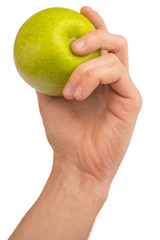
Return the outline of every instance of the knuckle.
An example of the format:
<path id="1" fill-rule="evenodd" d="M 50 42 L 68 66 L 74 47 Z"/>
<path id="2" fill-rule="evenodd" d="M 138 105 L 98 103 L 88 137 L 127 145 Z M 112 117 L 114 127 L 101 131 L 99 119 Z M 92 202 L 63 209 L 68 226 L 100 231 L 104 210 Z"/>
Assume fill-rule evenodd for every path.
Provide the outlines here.
<path id="1" fill-rule="evenodd" d="M 114 62 L 112 61 L 116 62 L 120 62 L 119 58 L 113 53 L 109 53 L 108 52 L 107 57 L 109 57 L 110 61 L 111 61 Z"/>
<path id="2" fill-rule="evenodd" d="M 139 113 L 139 111 L 140 111 L 142 107 L 143 101 L 142 97 L 138 89 L 137 90 L 137 95 L 135 99 L 135 106 Z"/>
<path id="3" fill-rule="evenodd" d="M 84 64 L 80 64 L 82 65 L 79 65 L 76 69 L 75 73 L 79 75 L 83 75 L 85 73 L 86 69 L 85 65 Z"/>
<path id="4" fill-rule="evenodd" d="M 124 76 L 126 75 L 126 70 L 120 61 L 116 62 L 113 62 L 112 64 L 113 72 L 115 72 L 115 75 L 116 73 L 118 79 L 120 79 Z"/>
<path id="5" fill-rule="evenodd" d="M 121 72 L 125 69 L 124 68 L 121 63 L 120 61 L 116 61 L 112 63 L 111 64 L 115 71 Z"/>
<path id="6" fill-rule="evenodd" d="M 86 73 L 86 77 L 89 78 L 93 78 L 96 74 L 96 70 L 93 68 L 91 69 L 89 69 Z"/>
<path id="7" fill-rule="evenodd" d="M 123 36 L 120 35 L 119 38 L 120 42 L 119 40 L 120 46 L 122 48 L 128 48 L 128 43 L 127 39 Z"/>
<path id="8" fill-rule="evenodd" d="M 142 97 L 140 93 L 136 87 L 136 91 L 134 95 L 134 98 L 129 99 L 131 100 L 130 105 L 132 111 L 130 112 L 133 112 L 135 115 L 135 112 L 137 117 L 137 113 L 138 115 L 142 107 Z"/>

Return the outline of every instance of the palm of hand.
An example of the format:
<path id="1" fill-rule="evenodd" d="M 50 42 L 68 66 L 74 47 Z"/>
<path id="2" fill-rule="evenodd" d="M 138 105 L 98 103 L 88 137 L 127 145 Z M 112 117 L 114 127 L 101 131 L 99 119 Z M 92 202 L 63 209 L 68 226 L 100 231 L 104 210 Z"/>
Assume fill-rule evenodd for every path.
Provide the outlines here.
<path id="1" fill-rule="evenodd" d="M 101 180 L 107 176 L 108 180 L 112 179 L 116 172 L 128 145 L 129 139 L 133 131 L 135 118 L 134 117 L 132 122 L 128 121 L 132 112 L 134 101 L 132 100 L 125 99 L 120 96 L 109 86 L 99 85 L 99 87 L 86 99 L 82 101 L 70 100 L 63 98 L 46 96 L 42 94 L 38 93 L 39 97 L 41 114 L 43 119 L 47 137 L 50 144 L 54 150 L 56 156 L 63 156 L 64 160 L 73 164 L 84 172 L 92 175 Z"/>

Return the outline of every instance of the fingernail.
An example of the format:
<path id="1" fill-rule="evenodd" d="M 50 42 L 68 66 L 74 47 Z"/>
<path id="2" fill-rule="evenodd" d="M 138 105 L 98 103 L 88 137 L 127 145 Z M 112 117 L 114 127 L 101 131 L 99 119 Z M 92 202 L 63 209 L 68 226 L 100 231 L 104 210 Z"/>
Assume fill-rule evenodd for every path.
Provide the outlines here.
<path id="1" fill-rule="evenodd" d="M 82 87 L 79 85 L 78 85 L 75 91 L 74 95 L 75 97 L 79 97 L 81 95 L 82 91 Z"/>
<path id="2" fill-rule="evenodd" d="M 72 93 L 72 86 L 70 82 L 68 83 L 67 84 L 64 89 L 63 92 L 63 94 L 68 96 L 69 94 L 69 97 Z"/>
<path id="3" fill-rule="evenodd" d="M 80 49 L 83 48 L 83 47 L 85 43 L 85 42 L 84 38 L 79 38 L 81 39 L 76 40 L 73 44 L 75 47 Z"/>

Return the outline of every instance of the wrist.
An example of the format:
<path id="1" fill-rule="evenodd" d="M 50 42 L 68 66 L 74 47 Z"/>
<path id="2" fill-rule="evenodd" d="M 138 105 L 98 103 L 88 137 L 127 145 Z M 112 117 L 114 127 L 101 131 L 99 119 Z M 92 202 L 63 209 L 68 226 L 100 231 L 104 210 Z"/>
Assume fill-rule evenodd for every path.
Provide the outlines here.
<path id="1" fill-rule="evenodd" d="M 50 176 L 46 185 L 46 187 L 48 186 L 50 190 L 50 192 L 54 192 L 58 190 L 63 192 L 69 196 L 74 198 L 75 196 L 77 199 L 77 201 L 81 201 L 81 202 L 85 201 L 85 204 L 90 203 L 94 204 L 94 209 L 95 209 L 99 210 L 107 199 L 109 190 L 109 185 L 107 185 L 103 183 L 98 180 L 93 176 L 90 174 L 84 172 L 79 169 L 73 164 L 67 161 L 64 161 L 61 159 L 54 158 L 54 162 L 52 170 Z"/>

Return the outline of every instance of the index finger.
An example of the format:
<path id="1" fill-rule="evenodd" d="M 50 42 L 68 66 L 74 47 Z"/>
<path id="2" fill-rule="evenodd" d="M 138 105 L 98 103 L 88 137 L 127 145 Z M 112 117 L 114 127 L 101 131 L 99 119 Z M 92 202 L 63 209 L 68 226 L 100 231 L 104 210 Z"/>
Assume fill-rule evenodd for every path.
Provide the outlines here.
<path id="1" fill-rule="evenodd" d="M 104 30 L 108 32 L 107 28 L 103 19 L 98 13 L 91 8 L 87 6 L 85 6 L 81 8 L 81 13 L 87 17 L 92 23 L 96 29 L 100 30 Z"/>
<path id="2" fill-rule="evenodd" d="M 106 52 L 107 51 L 111 53 L 114 53 L 120 60 L 127 70 L 129 72 L 128 50 L 128 44 L 126 39 L 122 36 L 114 34 L 111 34 L 108 30 L 102 17 L 95 11 L 92 8 L 88 7 L 82 7 L 81 9 L 81 13 L 87 17 L 92 23 L 95 26 L 96 30 L 102 30 L 100 31 L 96 31 L 98 36 L 98 32 L 102 32 L 106 33 L 106 36 L 105 45 L 103 41 L 103 45 L 101 49 L 101 50 Z M 94 33 L 90 32 L 81 37 L 84 38 L 85 36 L 88 40 L 88 49 L 90 49 L 92 43 L 95 46 L 100 43 L 101 40 L 100 37 L 98 42 L 96 38 L 96 42 L 94 43 L 92 38 L 88 37 L 94 35 Z M 90 52 L 85 51 L 86 49 L 87 48 L 77 49 L 74 47 L 76 42 L 76 41 L 72 44 L 73 48 L 72 48 L 76 54 L 81 55 L 89 54 Z M 103 46 L 107 47 L 104 51 Z M 96 50 L 98 49 L 93 49 Z"/>

